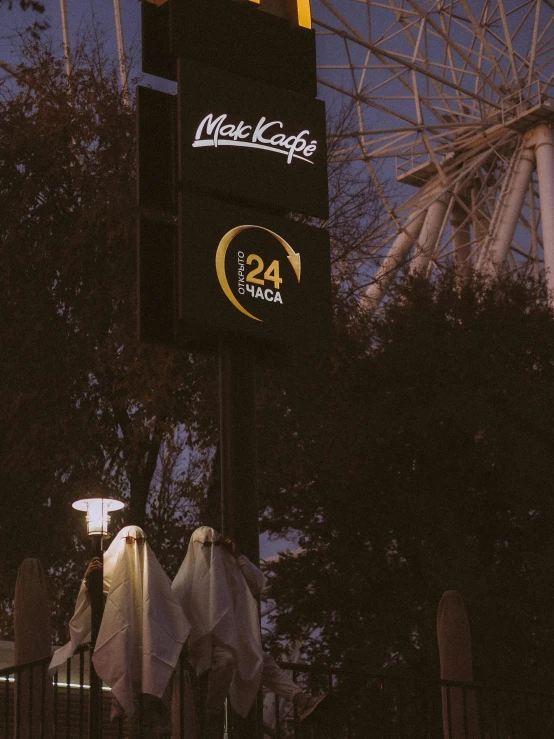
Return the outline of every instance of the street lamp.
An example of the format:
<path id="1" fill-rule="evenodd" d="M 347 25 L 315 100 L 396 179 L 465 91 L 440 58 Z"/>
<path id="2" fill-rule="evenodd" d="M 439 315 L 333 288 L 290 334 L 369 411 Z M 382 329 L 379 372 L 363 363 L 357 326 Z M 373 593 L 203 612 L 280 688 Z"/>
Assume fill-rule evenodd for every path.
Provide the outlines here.
<path id="1" fill-rule="evenodd" d="M 86 512 L 87 533 L 91 536 L 96 537 L 100 537 L 100 549 L 101 549 L 101 540 L 110 536 L 108 529 L 110 520 L 110 512 L 121 510 L 124 506 L 124 502 L 110 498 L 84 498 L 73 502 L 72 507 L 77 510 Z"/>
<path id="2" fill-rule="evenodd" d="M 101 681 L 95 671 L 92 659 L 103 613 L 103 575 L 102 566 L 92 570 L 87 577 L 87 587 L 91 608 L 91 646 L 90 679 L 89 728 L 89 736 L 98 739 L 102 738 L 102 688 Z M 75 509 L 86 513 L 87 533 L 92 538 L 94 555 L 103 563 L 102 543 L 104 539 L 110 536 L 109 531 L 110 513 L 124 508 L 124 503 L 116 499 L 100 497 L 78 499 L 71 505 Z"/>

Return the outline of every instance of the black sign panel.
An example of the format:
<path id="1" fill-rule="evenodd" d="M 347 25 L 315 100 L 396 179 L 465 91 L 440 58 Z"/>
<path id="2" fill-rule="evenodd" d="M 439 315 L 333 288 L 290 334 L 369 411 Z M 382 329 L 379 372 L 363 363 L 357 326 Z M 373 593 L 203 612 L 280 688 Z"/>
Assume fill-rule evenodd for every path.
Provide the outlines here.
<path id="1" fill-rule="evenodd" d="M 176 320 L 176 280 L 177 226 L 169 219 L 164 220 L 143 214 L 138 217 L 138 334 L 141 341 L 164 344 L 172 344 L 175 336 Z"/>
<path id="2" fill-rule="evenodd" d="M 314 98 L 317 94 L 315 34 L 313 30 L 299 27 L 293 28 L 290 20 L 272 15 L 251 3 L 231 0 L 169 0 L 169 8 L 172 51 L 175 56 L 186 58 L 276 86 L 286 88 Z M 158 39 L 163 21 L 159 19 L 150 35 L 154 39 Z M 150 53 L 147 59 L 155 62 L 155 53 Z M 157 10 L 159 16 L 164 14 L 163 5 Z M 152 23 L 156 19 L 152 13 Z"/>
<path id="3" fill-rule="evenodd" d="M 181 59 L 179 66 L 180 86 L 179 116 L 181 161 L 180 168 L 182 180 L 185 184 L 222 196 L 284 212 L 291 211 L 324 218 L 328 216 L 328 200 L 324 104 L 320 101 Z"/>
<path id="4" fill-rule="evenodd" d="M 231 205 L 207 197 L 185 192 L 181 195 L 180 274 L 180 296 L 179 317 L 185 324 L 191 337 L 231 331 L 267 340 L 298 344 L 310 350 L 328 341 L 330 326 L 330 264 L 328 235 L 325 231 L 267 214 Z"/>
<path id="5" fill-rule="evenodd" d="M 141 2 L 142 60 L 142 72 L 174 81 L 177 79 L 176 58 L 170 50 L 169 1 L 160 6 L 147 2 Z"/>
<path id="6" fill-rule="evenodd" d="M 177 164 L 177 117 L 176 96 L 137 85 L 137 136 L 138 202 L 141 207 L 154 208 L 170 213 L 176 212 L 177 198 L 176 176 Z"/>

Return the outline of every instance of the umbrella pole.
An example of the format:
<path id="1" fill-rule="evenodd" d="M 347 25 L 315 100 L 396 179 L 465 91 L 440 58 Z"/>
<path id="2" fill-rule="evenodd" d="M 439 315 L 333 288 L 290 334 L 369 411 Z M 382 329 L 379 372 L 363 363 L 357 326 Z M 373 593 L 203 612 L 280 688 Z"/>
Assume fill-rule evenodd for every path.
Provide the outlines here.
<path id="1" fill-rule="evenodd" d="M 102 735 L 102 683 L 95 670 L 92 659 L 103 613 L 103 568 L 97 568 L 90 573 L 88 581 L 88 589 L 91 606 L 91 625 L 90 682 L 89 727 L 89 737 L 96 739 L 101 739 Z M 99 558 L 103 563 L 102 536 L 92 536 L 94 550 L 92 555 Z"/>

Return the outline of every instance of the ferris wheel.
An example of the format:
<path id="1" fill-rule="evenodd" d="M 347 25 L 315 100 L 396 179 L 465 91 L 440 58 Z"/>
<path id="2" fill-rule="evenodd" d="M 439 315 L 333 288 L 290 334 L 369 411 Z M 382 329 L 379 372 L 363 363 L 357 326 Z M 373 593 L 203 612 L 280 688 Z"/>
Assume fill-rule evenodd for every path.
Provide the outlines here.
<path id="1" fill-rule="evenodd" d="M 399 272 L 426 274 L 453 262 L 463 275 L 474 269 L 493 275 L 505 269 L 538 276 L 544 271 L 550 289 L 554 286 L 554 2 L 546 0 L 314 0 L 314 26 L 318 34 L 319 80 L 329 94 L 344 96 L 353 103 L 356 119 L 355 130 L 345 137 L 337 155 L 359 161 L 372 177 L 388 216 L 378 232 L 379 266 L 366 291 L 369 304 L 376 307 Z M 392 193 L 383 184 L 383 172 L 396 183 Z"/>

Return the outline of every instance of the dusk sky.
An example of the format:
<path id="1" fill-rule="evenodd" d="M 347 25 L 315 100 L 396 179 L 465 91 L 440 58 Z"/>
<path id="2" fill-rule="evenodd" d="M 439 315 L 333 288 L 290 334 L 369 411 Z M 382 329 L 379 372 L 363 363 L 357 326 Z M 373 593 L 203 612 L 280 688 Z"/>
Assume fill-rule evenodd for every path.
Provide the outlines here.
<path id="1" fill-rule="evenodd" d="M 116 51 L 116 38 L 114 20 L 113 0 L 67 0 L 70 32 L 73 39 L 81 29 L 89 27 L 95 18 L 106 34 L 106 42 Z M 12 64 L 17 61 L 16 54 L 19 31 L 32 21 L 37 16 L 29 11 L 23 12 L 16 8 L 10 11 L 2 7 L 0 11 L 0 58 Z M 137 64 L 140 46 L 140 3 L 136 0 L 121 0 L 125 44 L 127 52 Z M 56 0 L 43 0 L 46 7 L 45 17 L 51 26 L 48 33 L 55 43 L 62 43 L 60 3 Z"/>

